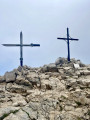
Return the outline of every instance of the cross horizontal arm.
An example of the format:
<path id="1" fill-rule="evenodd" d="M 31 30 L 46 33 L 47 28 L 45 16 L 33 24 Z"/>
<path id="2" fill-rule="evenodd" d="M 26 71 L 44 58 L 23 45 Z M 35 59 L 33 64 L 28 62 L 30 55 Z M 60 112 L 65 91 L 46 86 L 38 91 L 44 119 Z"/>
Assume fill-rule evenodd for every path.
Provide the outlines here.
<path id="1" fill-rule="evenodd" d="M 31 43 L 30 45 L 31 47 L 36 46 L 40 46 L 40 44 L 35 44 Z"/>
<path id="2" fill-rule="evenodd" d="M 72 40 L 78 41 L 80 39 L 76 39 L 70 38 L 68 39 L 70 40 L 74 41 Z M 56 39 L 67 40 L 67 38 L 66 38 L 58 38 Z"/>
<path id="3" fill-rule="evenodd" d="M 11 47 L 15 46 L 16 47 L 24 46 L 28 47 L 39 46 L 41 45 L 39 44 L 34 44 L 30 43 L 32 44 L 22 44 L 24 45 L 16 44 L 1 44 L 4 46 Z"/>
<path id="4" fill-rule="evenodd" d="M 10 47 L 11 45 L 11 47 L 16 46 L 22 46 L 19 44 L 1 44 L 4 46 Z"/>

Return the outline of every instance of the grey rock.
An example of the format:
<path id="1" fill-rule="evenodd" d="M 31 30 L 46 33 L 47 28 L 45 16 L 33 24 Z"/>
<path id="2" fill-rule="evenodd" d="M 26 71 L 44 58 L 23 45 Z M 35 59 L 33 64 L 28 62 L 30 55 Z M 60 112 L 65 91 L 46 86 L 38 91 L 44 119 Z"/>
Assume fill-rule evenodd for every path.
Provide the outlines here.
<path id="1" fill-rule="evenodd" d="M 1 117 L 5 114 L 12 113 L 10 112 L 15 111 L 21 109 L 18 107 L 14 107 L 10 106 L 8 107 L 3 108 L 5 107 L 1 108 L 0 109 L 0 117 Z"/>
<path id="2" fill-rule="evenodd" d="M 0 83 L 5 82 L 5 77 L 4 76 L 0 76 Z"/>
<path id="3" fill-rule="evenodd" d="M 48 65 L 44 65 L 41 69 L 41 72 L 58 72 L 58 69 L 54 63 L 52 63 Z"/>
<path id="4" fill-rule="evenodd" d="M 40 87 L 41 82 L 39 77 L 37 73 L 35 72 L 30 72 L 32 73 L 28 73 L 27 77 L 26 75 L 26 80 L 27 80 L 33 85 L 31 86 L 36 86 Z"/>
<path id="5" fill-rule="evenodd" d="M 17 117 L 19 116 L 17 116 L 12 113 L 6 117 L 5 118 L 4 120 L 13 120 L 11 119 L 15 120 L 19 120 L 21 119 Z"/>
<path id="6" fill-rule="evenodd" d="M 60 57 L 55 61 L 56 66 L 57 65 L 67 64 L 68 63 L 67 59 Z"/>
<path id="7" fill-rule="evenodd" d="M 83 86 L 90 87 L 90 79 L 79 79 L 78 78 L 77 83 Z"/>
<path id="8" fill-rule="evenodd" d="M 47 69 L 48 71 L 46 72 L 58 72 L 58 69 L 54 63 L 51 64 L 50 63 L 47 67 Z"/>
<path id="9" fill-rule="evenodd" d="M 20 72 L 22 71 L 23 67 L 19 66 L 17 70 Z"/>
<path id="10" fill-rule="evenodd" d="M 5 77 L 6 82 L 14 82 L 16 80 L 16 76 L 15 72 L 11 71 L 13 72 L 6 72 L 4 77 Z"/>
<path id="11" fill-rule="evenodd" d="M 9 92 L 14 93 L 18 93 L 22 94 L 26 93 L 28 88 L 26 89 L 24 86 L 18 85 L 14 83 L 15 84 L 9 83 L 8 83 L 6 87 L 6 90 Z"/>
<path id="12" fill-rule="evenodd" d="M 30 118 L 27 112 L 26 112 L 21 109 L 22 110 L 20 110 L 15 114 L 19 119 L 20 120 L 30 120 Z"/>
<path id="13" fill-rule="evenodd" d="M 31 120 L 37 120 L 37 111 L 35 111 L 31 108 L 27 107 L 24 107 L 23 110 L 25 112 L 29 115 Z"/>
<path id="14" fill-rule="evenodd" d="M 32 84 L 26 79 L 24 78 L 26 77 L 18 76 L 17 75 L 15 83 L 19 84 L 20 85 L 30 86 L 32 89 Z"/>

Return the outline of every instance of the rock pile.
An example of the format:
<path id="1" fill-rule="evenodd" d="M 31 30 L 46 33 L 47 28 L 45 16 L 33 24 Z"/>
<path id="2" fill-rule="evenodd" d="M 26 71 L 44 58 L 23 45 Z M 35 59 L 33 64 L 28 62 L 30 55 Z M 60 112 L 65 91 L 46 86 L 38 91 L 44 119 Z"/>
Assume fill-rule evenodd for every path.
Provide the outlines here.
<path id="1" fill-rule="evenodd" d="M 63 58 L 58 58 L 55 63 L 49 64 L 39 68 L 32 68 L 27 66 L 19 67 L 10 72 L 6 72 L 4 76 L 0 76 L 0 120 L 90 120 L 90 67 L 89 65 L 87 66 L 83 64 L 78 60 L 72 59 L 70 63 L 68 63 L 67 59 Z"/>

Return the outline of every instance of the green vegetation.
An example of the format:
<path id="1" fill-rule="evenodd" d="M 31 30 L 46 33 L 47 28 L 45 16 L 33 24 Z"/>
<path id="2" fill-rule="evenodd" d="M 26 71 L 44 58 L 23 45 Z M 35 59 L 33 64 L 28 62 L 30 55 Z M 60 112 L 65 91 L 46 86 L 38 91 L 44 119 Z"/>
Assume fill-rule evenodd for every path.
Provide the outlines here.
<path id="1" fill-rule="evenodd" d="M 12 110 L 8 113 L 2 114 L 4 115 L 0 117 L 0 120 L 2 120 L 8 116 L 12 113 L 14 114 L 18 112 L 20 110 L 16 110 L 14 111 Z"/>
<path id="2" fill-rule="evenodd" d="M 67 99 L 65 96 L 61 95 L 62 100 L 63 99 Z"/>
<path id="3" fill-rule="evenodd" d="M 10 114 L 11 113 L 4 113 L 6 114 L 2 114 L 4 115 L 0 117 L 0 120 L 2 120 Z"/>
<path id="4" fill-rule="evenodd" d="M 79 106 L 83 105 L 82 104 L 81 102 L 77 101 L 74 102 Z"/>
<path id="5" fill-rule="evenodd" d="M 60 111 L 64 110 L 63 109 L 61 105 L 60 106 Z"/>
<path id="6" fill-rule="evenodd" d="M 79 116 L 77 119 L 78 120 L 82 120 Z"/>
<path id="7" fill-rule="evenodd" d="M 14 111 L 12 110 L 9 112 L 14 114 L 18 112 L 20 110 L 16 110 Z"/>
<path id="8" fill-rule="evenodd" d="M 90 117 L 90 110 L 87 111 L 89 112 L 87 112 Z"/>

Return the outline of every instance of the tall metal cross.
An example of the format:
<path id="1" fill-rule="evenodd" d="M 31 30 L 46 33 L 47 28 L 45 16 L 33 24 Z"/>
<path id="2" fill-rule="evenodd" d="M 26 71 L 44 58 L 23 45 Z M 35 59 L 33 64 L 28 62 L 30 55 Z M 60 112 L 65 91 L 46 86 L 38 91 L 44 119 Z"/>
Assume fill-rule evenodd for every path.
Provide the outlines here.
<path id="1" fill-rule="evenodd" d="M 69 28 L 67 28 L 67 38 L 56 38 L 58 39 L 65 40 L 67 43 L 68 55 L 68 59 L 67 57 L 68 61 L 69 63 L 70 61 L 70 48 L 69 43 L 70 45 L 69 41 L 78 41 L 80 39 L 75 39 L 70 37 L 69 34 Z"/>
<path id="2" fill-rule="evenodd" d="M 40 46 L 40 44 L 32 44 L 34 43 L 28 44 L 23 44 L 23 35 L 21 31 L 20 33 L 20 44 L 2 44 L 3 46 L 12 47 L 20 47 L 20 66 L 23 66 L 23 47 L 33 47 Z"/>

